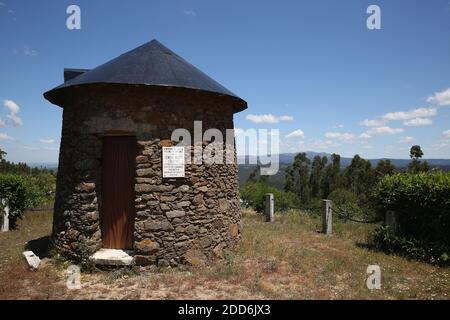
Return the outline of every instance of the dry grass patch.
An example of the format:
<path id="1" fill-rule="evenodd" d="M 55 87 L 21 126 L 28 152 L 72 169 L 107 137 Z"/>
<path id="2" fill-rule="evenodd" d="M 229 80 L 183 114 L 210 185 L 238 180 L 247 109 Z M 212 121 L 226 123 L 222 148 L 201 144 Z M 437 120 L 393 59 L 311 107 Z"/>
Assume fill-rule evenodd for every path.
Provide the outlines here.
<path id="1" fill-rule="evenodd" d="M 326 236 L 320 233 L 321 223 L 320 218 L 293 212 L 276 215 L 276 223 L 266 223 L 262 216 L 251 210 L 243 210 L 242 241 L 236 249 L 225 253 L 224 259 L 213 261 L 205 266 L 195 268 L 185 267 L 162 269 L 148 269 L 132 268 L 82 275 L 82 290 L 70 291 L 65 288 L 64 261 L 48 262 L 36 272 L 29 272 L 25 267 L 20 255 L 26 241 L 49 235 L 51 227 L 51 212 L 27 213 L 17 231 L 0 234 L 0 298 L 9 299 L 203 299 L 448 299 L 450 292 L 449 268 L 442 268 L 370 250 L 364 247 L 367 235 L 375 226 L 338 221 L 333 224 L 334 235 Z M 371 291 L 365 286 L 366 269 L 369 264 L 378 264 L 382 271 L 382 290 Z"/>

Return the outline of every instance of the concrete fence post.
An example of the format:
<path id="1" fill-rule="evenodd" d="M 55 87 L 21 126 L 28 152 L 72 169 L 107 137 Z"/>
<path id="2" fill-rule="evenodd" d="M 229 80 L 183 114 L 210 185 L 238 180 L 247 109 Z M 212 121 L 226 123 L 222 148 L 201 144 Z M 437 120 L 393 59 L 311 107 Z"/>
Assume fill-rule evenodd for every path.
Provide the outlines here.
<path id="1" fill-rule="evenodd" d="M 274 197 L 273 193 L 267 193 L 265 196 L 265 210 L 266 222 L 274 222 Z"/>
<path id="2" fill-rule="evenodd" d="M 332 233 L 332 201 L 330 200 L 323 200 L 322 222 L 322 231 L 324 234 L 331 235 Z"/>
<path id="3" fill-rule="evenodd" d="M 395 211 L 389 210 L 385 212 L 385 224 L 386 226 L 393 235 L 397 234 L 398 230 L 398 219 L 397 214 Z"/>
<path id="4" fill-rule="evenodd" d="M 1 199 L 0 199 L 2 211 L 1 209 L 0 214 L 0 220 L 1 224 L 0 227 L 1 227 L 0 231 L 3 232 L 9 231 L 9 203 L 8 199 L 4 198 L 3 198 Z"/>

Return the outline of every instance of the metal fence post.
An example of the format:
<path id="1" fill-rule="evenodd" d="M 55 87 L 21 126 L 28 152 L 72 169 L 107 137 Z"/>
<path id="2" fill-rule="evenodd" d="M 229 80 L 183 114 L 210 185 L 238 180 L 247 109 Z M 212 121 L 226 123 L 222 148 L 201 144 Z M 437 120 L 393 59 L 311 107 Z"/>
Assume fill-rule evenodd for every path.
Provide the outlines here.
<path id="1" fill-rule="evenodd" d="M 274 195 L 271 193 L 267 193 L 265 196 L 265 210 L 266 222 L 274 222 Z"/>
<path id="2" fill-rule="evenodd" d="M 331 235 L 332 233 L 332 201 L 330 200 L 323 200 L 322 222 L 322 231 L 324 234 Z"/>

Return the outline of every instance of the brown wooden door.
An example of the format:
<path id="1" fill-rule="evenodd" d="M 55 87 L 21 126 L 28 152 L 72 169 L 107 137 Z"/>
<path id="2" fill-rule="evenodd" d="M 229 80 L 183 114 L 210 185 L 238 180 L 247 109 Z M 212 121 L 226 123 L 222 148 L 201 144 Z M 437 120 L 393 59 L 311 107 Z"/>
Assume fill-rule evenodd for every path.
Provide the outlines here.
<path id="1" fill-rule="evenodd" d="M 103 247 L 107 248 L 122 249 L 133 249 L 133 241 L 135 210 L 134 203 L 135 199 L 134 184 L 136 149 L 136 137 L 122 136 L 118 137 L 103 137 L 102 164 L 102 233 Z"/>

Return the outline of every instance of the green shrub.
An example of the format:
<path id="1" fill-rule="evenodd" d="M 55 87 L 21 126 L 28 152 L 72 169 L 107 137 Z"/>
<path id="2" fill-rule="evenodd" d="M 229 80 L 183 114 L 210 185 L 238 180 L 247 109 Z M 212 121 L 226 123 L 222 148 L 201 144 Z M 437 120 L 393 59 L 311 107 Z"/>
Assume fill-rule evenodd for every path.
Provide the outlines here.
<path id="1" fill-rule="evenodd" d="M 10 226 L 13 230 L 16 226 L 18 219 L 21 219 L 24 211 L 30 204 L 29 200 L 29 196 L 27 188 L 27 182 L 22 176 L 13 174 L 0 174 L 0 198 L 5 198 L 9 200 L 9 220 Z"/>
<path id="2" fill-rule="evenodd" d="M 381 211 L 394 210 L 398 215 L 398 231 L 396 235 L 391 234 L 386 227 L 376 229 L 371 237 L 371 242 L 381 249 L 402 254 L 415 259 L 444 264 L 449 264 L 450 244 L 450 173 L 438 172 L 400 173 L 382 178 L 374 188 L 374 196 Z"/>
<path id="3" fill-rule="evenodd" d="M 428 172 L 426 173 L 402 173 L 386 176 L 379 181 L 374 190 L 374 195 L 377 201 L 378 205 L 382 211 L 393 210 L 398 213 L 399 235 L 406 238 L 413 238 L 422 242 L 435 243 L 441 243 L 450 247 L 450 172 Z"/>
<path id="4" fill-rule="evenodd" d="M 400 254 L 413 259 L 444 265 L 450 264 L 450 247 L 439 243 L 435 243 L 423 242 L 416 239 L 393 235 L 387 227 L 379 227 L 370 236 L 369 242 L 377 248 L 384 251 Z"/>
<path id="5" fill-rule="evenodd" d="M 281 190 L 271 187 L 263 183 L 253 182 L 249 182 L 240 188 L 241 198 L 249 204 L 254 209 L 259 212 L 263 212 L 265 205 L 265 193 L 273 193 L 274 195 L 275 211 L 285 211 L 291 208 L 295 208 L 299 206 L 298 200 L 295 194 L 289 192 L 285 192 Z"/>
<path id="6" fill-rule="evenodd" d="M 333 203 L 333 210 L 338 217 L 342 215 L 363 220 L 373 220 L 377 217 L 377 213 L 370 193 L 357 195 L 351 191 L 347 189 L 340 188 L 331 192 L 328 197 Z"/>
<path id="7" fill-rule="evenodd" d="M 10 214 L 10 227 L 14 229 L 17 225 L 17 220 L 22 218 L 23 213 L 26 209 L 35 207 L 43 204 L 49 200 L 53 196 L 55 187 L 55 178 L 53 174 L 47 173 L 41 173 L 33 176 L 29 175 L 7 173 L 5 174 L 0 174 L 0 198 L 6 198 L 9 200 Z"/>

